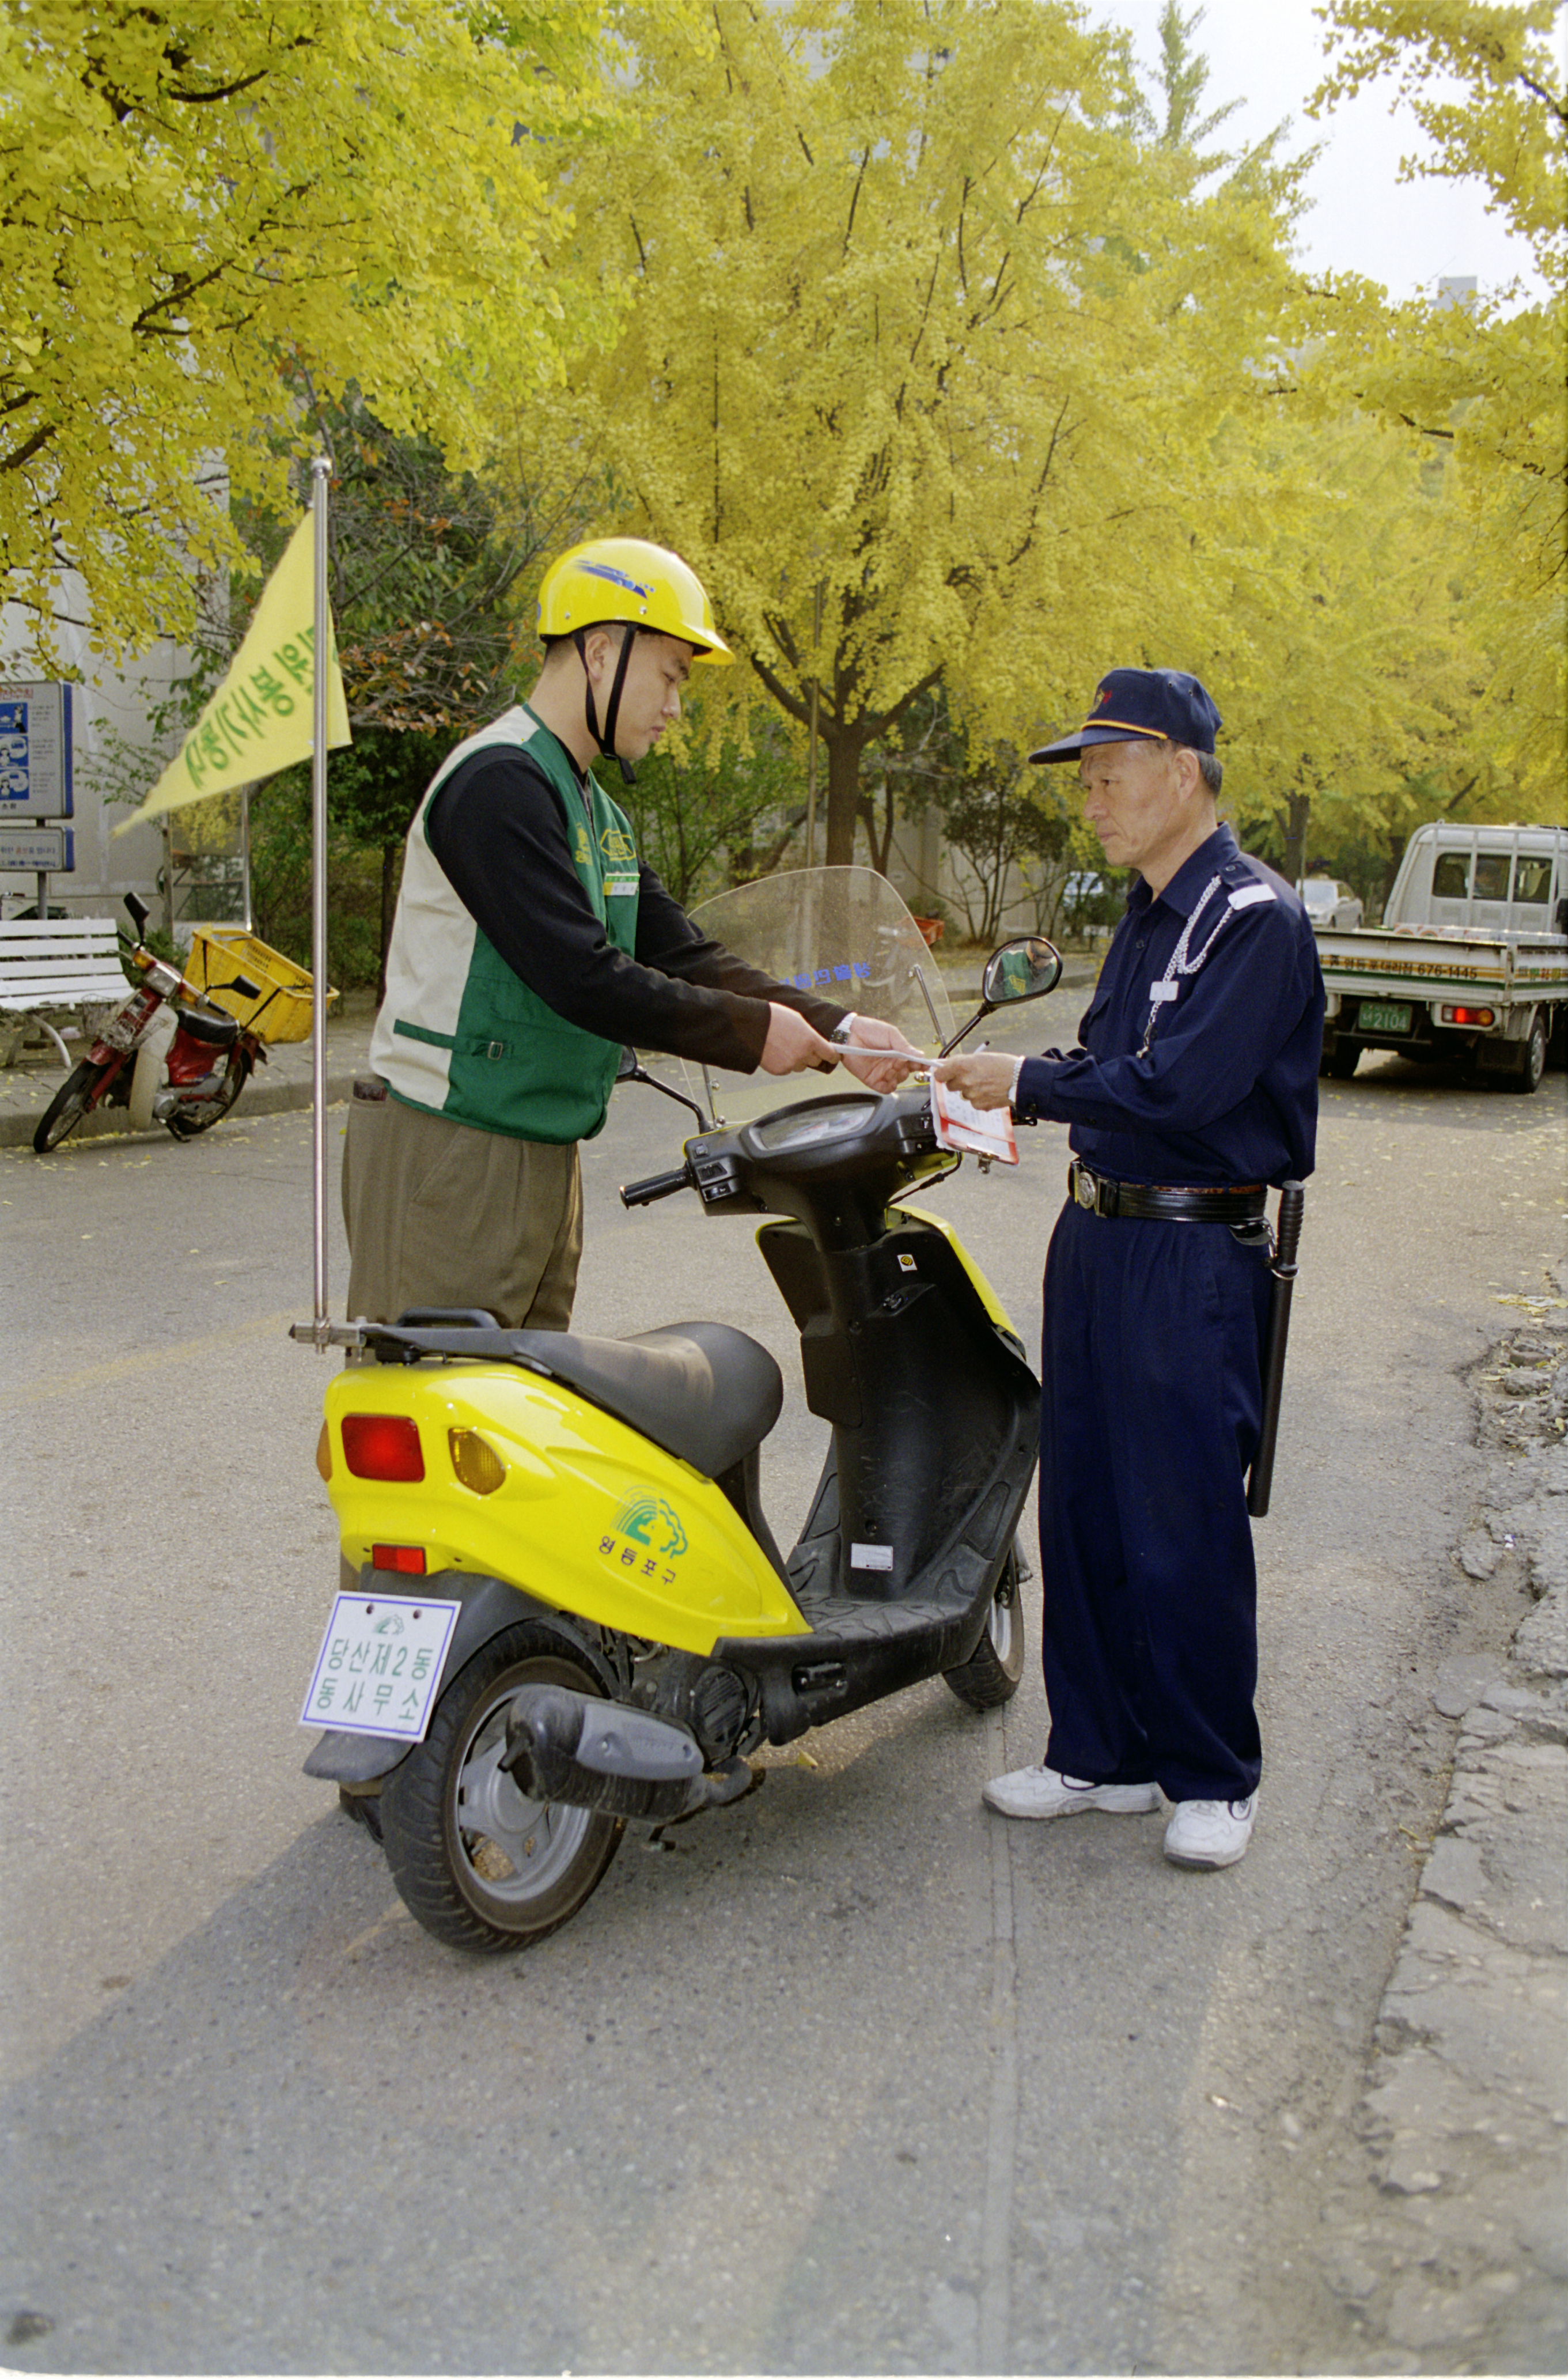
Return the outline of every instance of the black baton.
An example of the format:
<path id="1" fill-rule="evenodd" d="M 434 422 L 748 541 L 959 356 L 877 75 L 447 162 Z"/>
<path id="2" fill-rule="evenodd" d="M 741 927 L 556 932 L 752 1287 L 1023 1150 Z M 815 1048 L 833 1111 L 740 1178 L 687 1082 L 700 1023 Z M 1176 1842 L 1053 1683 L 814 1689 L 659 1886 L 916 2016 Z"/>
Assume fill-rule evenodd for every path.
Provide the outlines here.
<path id="1" fill-rule="evenodd" d="M 1297 1271 L 1297 1259 L 1304 1210 L 1304 1189 L 1300 1181 L 1289 1180 L 1282 1184 L 1276 1222 L 1275 1247 L 1271 1267 L 1273 1276 L 1262 1368 L 1262 1393 L 1260 1437 L 1248 1480 L 1247 1505 L 1250 1516 L 1260 1517 L 1268 1514 L 1278 1431 L 1293 1290 Z"/>

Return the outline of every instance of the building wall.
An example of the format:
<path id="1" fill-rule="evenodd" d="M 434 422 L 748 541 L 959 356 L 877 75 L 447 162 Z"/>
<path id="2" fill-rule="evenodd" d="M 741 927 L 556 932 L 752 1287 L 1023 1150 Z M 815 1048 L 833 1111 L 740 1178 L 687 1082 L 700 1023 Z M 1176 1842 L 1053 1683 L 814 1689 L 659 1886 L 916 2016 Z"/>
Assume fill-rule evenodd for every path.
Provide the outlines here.
<path id="1" fill-rule="evenodd" d="M 63 619 L 55 630 L 61 672 L 73 684 L 74 874 L 50 876 L 49 903 L 78 914 L 111 914 L 126 891 L 136 891 L 153 905 L 159 900 L 163 857 L 162 832 L 149 823 L 113 841 L 110 830 L 128 811 L 107 797 L 115 739 L 151 751 L 151 713 L 191 664 L 187 649 L 165 639 L 124 670 L 111 668 L 94 647 L 82 618 L 86 609 L 85 588 L 68 577 L 60 593 Z M 51 674 L 37 659 L 29 616 L 13 605 L 0 610 L 0 679 L 45 679 Z M 34 904 L 37 888 L 34 876 L 0 870 L 0 905 L 8 916 Z"/>

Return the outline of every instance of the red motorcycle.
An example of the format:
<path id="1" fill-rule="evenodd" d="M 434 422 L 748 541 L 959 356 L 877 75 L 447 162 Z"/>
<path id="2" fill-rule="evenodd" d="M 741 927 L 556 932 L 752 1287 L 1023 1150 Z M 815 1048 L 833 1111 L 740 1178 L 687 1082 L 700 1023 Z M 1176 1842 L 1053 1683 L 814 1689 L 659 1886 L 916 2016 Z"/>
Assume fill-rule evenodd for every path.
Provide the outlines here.
<path id="1" fill-rule="evenodd" d="M 102 1106 L 127 1106 L 133 1129 L 162 1121 L 177 1140 L 188 1140 L 208 1129 L 233 1108 L 257 1063 L 266 1061 L 266 1038 L 296 1038 L 296 1011 L 303 1006 L 308 1029 L 309 1001 L 299 994 L 311 979 L 248 936 L 240 937 L 247 954 L 259 952 L 294 981 L 272 979 L 265 987 L 242 972 L 213 981 L 214 969 L 234 962 L 218 936 L 199 936 L 189 962 L 208 979 L 195 983 L 144 946 L 148 907 L 133 894 L 126 901 L 138 938 L 126 937 L 126 959 L 143 978 L 66 1081 L 41 1118 L 31 1143 L 40 1154 L 56 1148 L 88 1115 Z M 280 999 L 290 1010 L 290 1029 L 267 1034 L 259 1026 L 262 1014 Z M 245 1021 L 220 1002 L 217 994 L 227 994 L 249 1011 Z"/>

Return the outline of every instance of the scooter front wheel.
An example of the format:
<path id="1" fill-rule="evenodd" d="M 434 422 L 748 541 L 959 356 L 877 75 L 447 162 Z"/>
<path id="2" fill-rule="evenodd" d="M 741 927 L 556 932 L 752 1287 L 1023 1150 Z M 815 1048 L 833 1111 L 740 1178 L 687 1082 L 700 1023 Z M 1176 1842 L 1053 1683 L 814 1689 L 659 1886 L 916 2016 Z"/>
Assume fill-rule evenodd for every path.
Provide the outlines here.
<path id="1" fill-rule="evenodd" d="M 78 1064 L 45 1111 L 33 1133 L 32 1145 L 36 1153 L 49 1153 L 69 1135 L 95 1104 L 99 1083 L 111 1070 L 111 1067 L 84 1059 Z"/>
<path id="2" fill-rule="evenodd" d="M 525 1948 L 556 1929 L 576 1913 L 597 1887 L 619 1847 L 623 1829 L 621 1820 L 567 1805 L 530 1802 L 501 1767 L 508 1705 L 525 1685 L 555 1684 L 599 1697 L 603 1686 L 573 1647 L 539 1623 L 523 1623 L 503 1630 L 472 1657 L 439 1700 L 427 1737 L 389 1777 L 380 1799 L 385 1854 L 400 1895 L 419 1923 L 442 1942 L 472 1951 L 507 1951 Z"/>
<path id="3" fill-rule="evenodd" d="M 945 1681 L 958 1698 L 971 1708 L 982 1711 L 1000 1707 L 1012 1697 L 1022 1676 L 1025 1660 L 1025 1631 L 1019 1593 L 1022 1566 L 1016 1543 L 1010 1550 L 988 1611 L 985 1630 L 969 1661 L 945 1673 Z"/>

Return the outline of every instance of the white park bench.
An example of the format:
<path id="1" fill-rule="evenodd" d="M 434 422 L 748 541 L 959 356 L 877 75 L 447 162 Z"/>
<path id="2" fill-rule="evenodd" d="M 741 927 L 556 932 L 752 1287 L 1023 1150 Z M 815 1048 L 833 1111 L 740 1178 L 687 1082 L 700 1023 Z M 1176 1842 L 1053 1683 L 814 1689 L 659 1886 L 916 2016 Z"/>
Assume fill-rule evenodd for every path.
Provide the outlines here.
<path id="1" fill-rule="evenodd" d="M 0 920 L 0 1065 L 10 1065 L 22 1040 L 38 1032 L 51 1039 L 67 1069 L 74 1061 L 51 1017 L 123 1004 L 129 987 L 117 956 L 117 929 L 112 919 L 73 917 L 41 920 Z"/>

